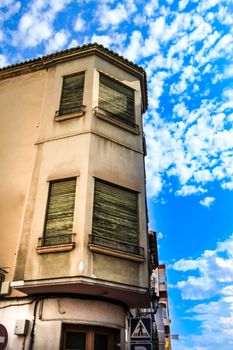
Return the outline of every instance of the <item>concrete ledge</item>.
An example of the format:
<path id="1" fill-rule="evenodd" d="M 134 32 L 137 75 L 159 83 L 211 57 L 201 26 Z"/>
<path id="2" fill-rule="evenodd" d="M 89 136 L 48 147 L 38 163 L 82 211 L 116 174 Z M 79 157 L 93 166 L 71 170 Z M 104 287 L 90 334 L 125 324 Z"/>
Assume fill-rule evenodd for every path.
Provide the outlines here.
<path id="1" fill-rule="evenodd" d="M 63 115 L 56 115 L 54 118 L 55 121 L 58 122 L 67 120 L 72 119 L 78 118 L 82 117 L 85 113 L 83 110 L 82 112 L 74 113 L 67 114 Z"/>
<path id="2" fill-rule="evenodd" d="M 88 244 L 90 250 L 95 252 L 108 255 L 125 259 L 130 260 L 141 263 L 145 261 L 145 258 L 142 256 L 130 254 L 122 251 L 116 250 L 93 244 Z"/>
<path id="3" fill-rule="evenodd" d="M 96 106 L 94 110 L 96 117 L 112 124 L 128 131 L 134 134 L 139 135 L 140 133 L 139 129 L 137 125 L 136 126 L 135 128 L 123 123 L 123 122 L 118 121 L 110 117 L 108 114 L 101 110 L 97 107 Z"/>
<path id="4" fill-rule="evenodd" d="M 69 243 L 67 244 L 51 246 L 40 246 L 36 248 L 37 253 L 40 254 L 55 253 L 60 252 L 64 252 L 73 250 L 75 247 L 75 243 Z"/>

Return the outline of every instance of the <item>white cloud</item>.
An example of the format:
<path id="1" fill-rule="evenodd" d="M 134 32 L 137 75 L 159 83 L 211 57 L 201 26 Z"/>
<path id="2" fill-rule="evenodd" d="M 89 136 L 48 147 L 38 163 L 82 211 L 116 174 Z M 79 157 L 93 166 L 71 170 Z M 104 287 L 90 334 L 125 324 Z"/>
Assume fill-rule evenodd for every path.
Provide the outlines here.
<path id="1" fill-rule="evenodd" d="M 8 6 L 14 2 L 14 0 L 0 0 L 0 8 L 7 6 Z"/>
<path id="2" fill-rule="evenodd" d="M 175 263 L 174 262 L 173 269 L 174 269 L 178 271 L 182 271 L 184 272 L 192 270 L 195 270 L 199 268 L 199 262 L 196 260 L 188 259 L 190 260 L 181 259 L 180 260 Z"/>
<path id="3" fill-rule="evenodd" d="M 211 8 L 212 8 L 221 2 L 223 0 L 201 0 L 197 8 L 197 11 L 200 12 L 204 12 L 210 9 Z"/>
<path id="4" fill-rule="evenodd" d="M 183 299 L 198 300 L 211 298 L 212 297 L 218 295 L 220 290 L 230 291 L 230 287 L 225 289 L 228 285 L 232 285 L 233 279 L 233 235 L 230 235 L 229 238 L 222 242 L 218 242 L 217 246 L 215 250 L 205 250 L 201 256 L 195 259 L 185 259 L 183 258 L 175 262 L 172 266 L 174 270 L 188 273 L 185 279 L 178 281 L 175 287 L 181 291 Z M 220 256 L 224 251 L 225 257 Z"/>
<path id="5" fill-rule="evenodd" d="M 204 199 L 200 201 L 200 204 L 203 206 L 205 206 L 209 208 L 213 203 L 214 203 L 215 199 L 214 197 L 205 197 Z"/>
<path id="6" fill-rule="evenodd" d="M 153 16 L 156 9 L 157 10 L 159 7 L 159 1 L 157 0 L 152 0 L 148 2 L 147 2 L 144 8 L 145 14 L 149 17 Z"/>
<path id="7" fill-rule="evenodd" d="M 194 334 L 190 336 L 189 335 L 189 339 L 185 339 L 186 344 L 189 344 L 191 349 L 202 349 L 215 350 L 216 348 L 220 348 L 224 345 L 224 350 L 231 350 L 233 343 L 232 322 L 232 301 L 227 302 L 224 298 L 221 298 L 216 301 L 206 302 L 201 303 L 196 305 L 190 309 L 187 310 L 187 316 L 193 321 L 198 322 L 200 331 L 198 336 Z"/>
<path id="8" fill-rule="evenodd" d="M 224 189 L 233 190 L 233 180 L 228 182 L 223 182 L 221 185 L 222 188 Z"/>
<path id="9" fill-rule="evenodd" d="M 194 67 L 190 65 L 189 65 L 185 67 L 184 66 L 183 72 L 182 72 L 180 81 L 177 83 L 173 83 L 171 87 L 170 92 L 172 94 L 180 94 L 186 90 L 188 86 L 188 83 L 193 83 L 195 80 L 198 72 L 197 68 Z"/>
<path id="10" fill-rule="evenodd" d="M 173 115 L 177 116 L 178 117 L 182 117 L 186 118 L 189 112 L 187 108 L 184 103 L 183 101 L 183 103 L 179 103 L 174 106 L 173 109 Z"/>
<path id="11" fill-rule="evenodd" d="M 79 14 L 76 19 L 74 26 L 74 30 L 78 32 L 86 30 L 85 29 L 86 25 L 87 25 L 85 20 L 82 18 L 80 14 Z"/>
<path id="12" fill-rule="evenodd" d="M 224 57 L 225 59 L 230 58 L 232 54 L 233 44 L 233 37 L 229 32 L 219 39 L 219 40 L 216 44 L 209 52 L 203 60 L 203 64 L 205 62 L 210 62 L 219 58 Z"/>
<path id="13" fill-rule="evenodd" d="M 77 40 L 76 39 L 72 39 L 69 45 L 68 46 L 69 48 L 73 48 L 78 46 L 79 44 Z"/>
<path id="14" fill-rule="evenodd" d="M 101 4 L 101 6 L 99 7 L 97 15 L 99 16 L 99 19 L 101 30 L 105 30 L 111 26 L 117 28 L 123 21 L 127 21 L 130 14 L 134 13 L 136 9 L 133 2 L 129 0 L 128 4 L 118 3 L 116 7 L 115 8 L 111 8 L 105 4 Z"/>
<path id="15" fill-rule="evenodd" d="M 106 35 L 98 35 L 94 34 L 91 39 L 91 42 L 98 42 L 96 43 L 101 44 L 106 47 L 110 47 L 110 46 L 112 43 L 112 38 L 110 36 Z"/>
<path id="16" fill-rule="evenodd" d="M 189 2 L 189 0 L 180 0 L 179 3 L 179 9 L 180 11 L 184 10 Z"/>
<path id="17" fill-rule="evenodd" d="M 182 298 L 186 300 L 189 299 L 194 300 L 198 300 L 207 299 L 211 297 L 215 294 L 215 282 L 208 276 L 204 275 L 200 277 L 190 276 L 184 281 L 181 281 L 177 283 L 176 287 L 181 290 L 182 290 Z"/>
<path id="18" fill-rule="evenodd" d="M 219 81 L 221 81 L 227 79 L 233 78 L 233 64 L 230 64 L 226 66 L 223 73 L 216 73 L 213 78 L 212 80 L 213 84 L 215 84 Z"/>
<path id="19" fill-rule="evenodd" d="M 213 181 L 213 176 L 209 170 L 207 169 L 203 169 L 205 170 L 199 170 L 194 173 L 194 177 L 195 181 L 199 183 L 200 182 L 204 182 Z"/>
<path id="20" fill-rule="evenodd" d="M 163 239 L 164 235 L 162 232 L 158 232 L 156 235 L 158 240 Z"/>
<path id="21" fill-rule="evenodd" d="M 21 5 L 20 1 L 10 0 L 4 0 L 0 2 L 0 8 L 2 8 L 7 7 L 4 9 L 6 10 L 1 12 L 0 23 L 8 20 L 18 12 L 20 11 Z"/>
<path id="22" fill-rule="evenodd" d="M 0 67 L 3 67 L 8 65 L 9 63 L 7 57 L 1 54 L 0 55 Z"/>
<path id="23" fill-rule="evenodd" d="M 139 57 L 141 54 L 141 49 L 143 41 L 142 34 L 138 31 L 134 31 L 131 36 L 129 45 L 124 53 L 124 56 L 130 60 L 132 61 L 136 61 Z"/>
<path id="24" fill-rule="evenodd" d="M 49 39 L 52 35 L 53 31 L 51 24 L 47 21 L 40 18 L 37 19 L 33 16 L 29 14 L 25 14 L 21 19 L 19 25 L 19 36 L 15 35 L 15 41 L 18 45 L 18 38 L 22 44 L 24 40 L 24 46 L 27 47 L 32 47 L 37 45 L 42 41 Z"/>
<path id="25" fill-rule="evenodd" d="M 206 190 L 205 190 L 199 186 L 189 185 L 185 185 L 179 190 L 177 190 L 175 194 L 179 196 L 183 196 L 194 195 L 192 194 L 198 195 L 206 192 Z"/>
<path id="26" fill-rule="evenodd" d="M 66 44 L 68 40 L 69 36 L 69 34 L 63 30 L 62 30 L 58 32 L 55 35 L 49 39 L 46 45 L 46 52 L 49 53 L 59 50 L 61 50 Z"/>
<path id="27" fill-rule="evenodd" d="M 212 31 L 212 28 L 210 24 L 204 21 L 204 19 L 200 16 L 196 15 L 192 17 L 195 24 L 196 28 L 190 35 L 190 40 L 196 42 L 201 41 L 207 37 Z"/>
<path id="28" fill-rule="evenodd" d="M 53 23 L 56 17 L 57 13 L 61 11 L 65 6 L 71 2 L 71 0 L 60 0 L 51 2 L 48 0 L 40 1 L 42 0 L 33 0 L 29 5 L 28 11 L 22 15 L 19 21 L 18 28 L 17 32 L 12 33 L 14 45 L 24 47 L 34 47 L 44 41 L 46 41 L 51 38 L 54 34 L 54 30 Z"/>

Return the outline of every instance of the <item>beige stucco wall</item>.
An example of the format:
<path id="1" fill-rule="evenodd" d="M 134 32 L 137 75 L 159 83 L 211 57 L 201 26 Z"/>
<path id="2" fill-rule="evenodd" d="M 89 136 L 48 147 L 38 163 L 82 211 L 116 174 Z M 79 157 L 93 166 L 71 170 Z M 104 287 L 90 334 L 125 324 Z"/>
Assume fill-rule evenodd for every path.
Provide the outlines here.
<path id="1" fill-rule="evenodd" d="M 144 184 L 144 171 L 141 122 L 141 96 L 139 80 L 129 73 L 96 56 L 90 56 L 52 66 L 45 70 L 10 79 L 2 83 L 5 96 L 1 104 L 3 109 L 1 116 L 10 115 L 10 128 L 6 119 L 4 136 L 1 140 L 5 163 L 3 171 L 4 179 L 2 183 L 4 192 L 9 191 L 6 203 L 2 196 L 2 207 L 5 211 L 4 232 L 4 239 L 5 254 L 2 264 L 10 266 L 12 271 L 19 238 L 20 242 L 14 280 L 37 280 L 71 276 L 93 276 L 115 282 L 131 284 L 135 286 L 148 287 L 148 274 L 147 261 L 140 263 L 114 258 L 92 253 L 88 248 L 88 240 L 91 233 L 94 184 L 94 176 L 139 192 L 139 244 L 147 250 L 146 214 Z M 73 230 L 75 234 L 75 249 L 69 252 L 53 253 L 39 255 L 36 250 L 43 232 L 49 183 L 50 180 L 61 179 L 77 176 L 76 200 Z M 94 115 L 93 108 L 98 104 L 98 71 L 104 72 L 135 89 L 135 101 L 136 121 L 140 129 L 140 134 L 136 135 L 121 128 L 99 119 Z M 84 102 L 86 107 L 84 117 L 58 122 L 54 120 L 55 111 L 59 108 L 62 80 L 63 75 L 85 71 Z M 103 262 L 117 260 L 118 269 L 103 269 Z M 9 106 L 12 99 L 22 95 L 22 100 L 17 104 Z M 124 268 L 124 278 L 116 271 Z"/>
<path id="2" fill-rule="evenodd" d="M 9 273 L 7 278 L 12 280 L 14 263 L 17 250 L 17 246 L 21 232 L 21 227 L 23 223 L 26 203 L 36 154 L 36 149 L 34 142 L 37 136 L 40 125 L 41 111 L 43 98 L 45 78 L 45 71 L 38 72 L 25 75 L 6 80 L 0 82 L 0 116 L 1 120 L 0 137 L 0 171 L 1 175 L 0 190 L 0 221 L 1 233 L 0 256 L 0 266 L 5 267 Z"/>
<path id="3" fill-rule="evenodd" d="M 120 306 L 96 300 L 85 300 L 70 298 L 57 298 L 45 299 L 39 301 L 36 309 L 34 346 L 33 347 L 34 350 L 52 350 L 59 349 L 61 336 L 62 327 L 62 323 L 80 325 L 94 325 L 117 329 L 121 330 L 122 338 L 122 349 L 126 347 L 124 345 L 125 315 L 124 309 Z M 4 306 L 6 308 L 0 310 L 0 320 L 7 330 L 8 336 L 8 344 L 5 350 L 28 349 L 30 341 L 30 335 L 32 327 L 35 302 L 31 302 L 34 301 L 29 299 L 22 302 L 8 302 L 0 301 L 0 307 Z M 29 320 L 30 324 L 27 336 L 13 334 L 17 320 Z"/>

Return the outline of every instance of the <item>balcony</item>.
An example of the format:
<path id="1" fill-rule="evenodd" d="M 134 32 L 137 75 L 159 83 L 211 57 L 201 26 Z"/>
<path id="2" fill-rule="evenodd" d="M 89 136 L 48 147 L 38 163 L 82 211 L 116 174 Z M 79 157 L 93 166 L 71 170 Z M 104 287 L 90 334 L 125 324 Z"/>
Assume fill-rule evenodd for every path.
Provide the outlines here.
<path id="1" fill-rule="evenodd" d="M 118 240 L 117 241 L 113 239 L 103 237 L 96 235 L 90 235 L 89 238 L 89 247 L 91 251 L 93 251 L 109 255 L 116 256 L 127 259 L 139 262 L 143 262 L 145 260 L 144 253 L 144 248 L 130 243 Z"/>
<path id="2" fill-rule="evenodd" d="M 85 111 L 84 112 L 85 106 L 81 105 L 77 105 L 69 108 L 62 108 L 56 111 L 55 116 L 55 121 L 57 121 L 57 122 L 65 120 L 70 119 L 81 117 L 84 115 Z"/>
<path id="3" fill-rule="evenodd" d="M 126 118 L 119 114 L 114 114 L 104 109 L 99 107 L 95 107 L 94 110 L 96 117 L 98 117 L 98 118 L 106 121 L 116 126 L 120 127 L 137 135 L 139 134 L 139 126 L 130 120 Z"/>
<path id="4" fill-rule="evenodd" d="M 55 253 L 55 252 L 68 251 L 73 250 L 75 246 L 74 240 L 73 238 L 74 234 L 66 234 L 68 233 L 60 234 L 55 233 L 53 234 L 47 235 L 40 238 L 39 239 L 39 244 L 36 250 L 38 254 Z"/>

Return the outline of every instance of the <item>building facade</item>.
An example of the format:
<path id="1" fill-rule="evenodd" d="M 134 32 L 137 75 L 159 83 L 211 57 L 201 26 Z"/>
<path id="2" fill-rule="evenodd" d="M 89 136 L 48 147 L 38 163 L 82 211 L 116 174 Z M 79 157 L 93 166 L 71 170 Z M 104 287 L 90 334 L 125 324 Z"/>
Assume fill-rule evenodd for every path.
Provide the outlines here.
<path id="1" fill-rule="evenodd" d="M 97 44 L 92 44 L 42 57 L 4 68 L 0 70 L 1 142 L 1 224 L 0 267 L 1 284 L 0 303 L 0 323 L 7 332 L 0 336 L 2 348 L 11 349 L 68 349 L 99 350 L 130 349 L 129 318 L 132 310 L 151 307 L 151 293 L 149 268 L 148 237 L 144 160 L 145 146 L 143 135 L 142 114 L 147 110 L 147 95 L 146 76 L 143 69 Z"/>

